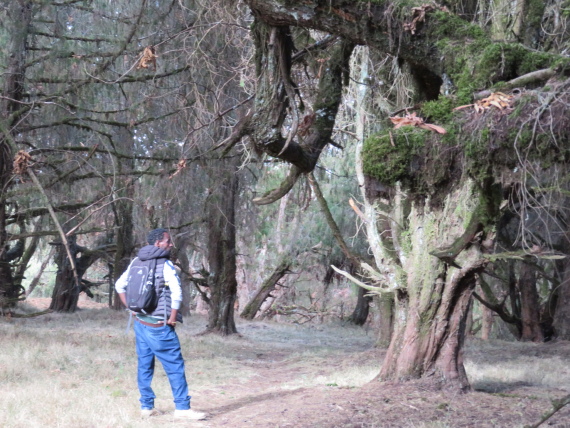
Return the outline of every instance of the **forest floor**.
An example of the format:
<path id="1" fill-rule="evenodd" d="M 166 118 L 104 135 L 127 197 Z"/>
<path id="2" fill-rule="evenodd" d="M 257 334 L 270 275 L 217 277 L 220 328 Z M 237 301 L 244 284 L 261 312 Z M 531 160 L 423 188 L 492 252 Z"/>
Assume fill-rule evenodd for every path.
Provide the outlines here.
<path id="1" fill-rule="evenodd" d="M 156 407 L 164 414 L 142 421 L 89 424 L 84 422 L 74 426 L 126 426 L 149 427 L 174 426 L 203 427 L 499 427 L 520 427 L 537 423 L 543 414 L 552 408 L 552 400 L 570 394 L 570 342 L 560 341 L 538 344 L 470 339 L 465 349 L 466 367 L 474 391 L 464 394 L 438 389 L 425 381 L 395 382 L 381 382 L 374 379 L 386 351 L 374 347 L 373 332 L 350 326 L 304 325 L 285 325 L 268 322 L 237 322 L 242 337 L 227 339 L 198 335 L 205 326 L 206 319 L 193 315 L 179 331 L 185 357 L 194 408 L 209 415 L 207 420 L 199 422 L 174 421 L 170 401 L 166 397 L 157 400 Z M 541 426 L 570 427 L 570 404 L 550 418 Z M 83 322 L 101 305 L 83 300 L 78 311 Z M 50 299 L 32 299 L 27 303 L 39 309 L 45 309 Z M 138 402 L 132 403 L 137 394 L 128 392 L 130 415 L 136 415 Z M 68 426 L 60 421 L 57 426 Z"/>

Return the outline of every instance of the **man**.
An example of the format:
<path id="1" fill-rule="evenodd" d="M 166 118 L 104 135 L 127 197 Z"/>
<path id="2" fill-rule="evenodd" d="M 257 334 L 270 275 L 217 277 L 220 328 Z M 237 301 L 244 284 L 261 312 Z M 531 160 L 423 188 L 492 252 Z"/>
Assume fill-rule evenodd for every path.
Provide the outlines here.
<path id="1" fill-rule="evenodd" d="M 142 261 L 156 259 L 155 284 L 159 298 L 157 308 L 150 314 L 133 313 L 135 320 L 136 349 L 138 358 L 138 366 L 137 379 L 140 393 L 141 415 L 145 417 L 161 414 L 154 407 L 155 395 L 151 387 L 154 371 L 155 357 L 161 362 L 169 380 L 175 403 L 175 417 L 197 420 L 205 419 L 206 414 L 190 409 L 190 399 L 180 344 L 175 328 L 177 322 L 182 322 L 182 317 L 179 311 L 182 300 L 182 293 L 179 279 L 173 264 L 169 259 L 170 250 L 173 245 L 169 233 L 161 228 L 150 231 L 148 235 L 148 245 L 140 249 L 137 257 Z M 123 304 L 127 307 L 126 292 L 129 268 L 127 269 L 116 282 L 115 288 Z"/>

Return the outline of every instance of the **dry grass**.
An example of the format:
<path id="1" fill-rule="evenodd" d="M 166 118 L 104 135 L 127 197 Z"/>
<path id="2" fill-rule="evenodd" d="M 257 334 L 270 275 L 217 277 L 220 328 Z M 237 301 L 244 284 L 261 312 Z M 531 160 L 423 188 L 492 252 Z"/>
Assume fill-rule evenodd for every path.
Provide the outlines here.
<path id="1" fill-rule="evenodd" d="M 139 418 L 138 391 L 136 387 L 136 358 L 133 329 L 125 336 L 127 315 L 106 309 L 81 309 L 75 314 L 51 314 L 36 318 L 4 320 L 0 318 L 0 338 L 3 348 L 0 357 L 0 383 L 4 392 L 0 395 L 0 427 L 155 427 L 157 420 L 146 421 Z M 252 382 L 264 383 L 265 379 L 258 379 L 256 367 L 260 364 L 271 364 L 278 360 L 290 359 L 294 369 L 310 371 L 313 364 L 320 363 L 334 352 L 326 348 L 338 339 L 336 352 L 347 352 L 353 343 L 356 349 L 366 349 L 372 345 L 373 339 L 356 328 L 339 329 L 340 334 L 324 329 L 305 328 L 264 323 L 250 323 L 238 324 L 243 337 L 195 336 L 207 325 L 204 318 L 192 316 L 178 332 L 187 366 L 186 370 L 195 403 L 200 401 L 201 392 L 208 390 L 218 396 L 231 399 L 232 393 L 227 386 L 246 385 Z M 156 407 L 166 412 L 164 419 L 173 411 L 170 388 L 162 368 L 158 365 L 153 385 L 157 396 Z M 294 386 L 279 382 L 269 389 L 277 391 L 318 383 L 343 382 L 341 372 L 336 368 L 331 375 L 321 375 L 301 382 L 297 379 Z M 358 377 L 359 369 L 349 368 L 347 375 Z"/>
<path id="2" fill-rule="evenodd" d="M 136 360 L 133 329 L 125 336 L 126 314 L 104 309 L 82 309 L 75 314 L 51 314 L 36 318 L 7 320 L 0 317 L 0 338 L 3 348 L 0 357 L 0 410 L 0 427 L 155 427 L 159 426 L 242 427 L 303 427 L 386 426 L 415 427 L 501 426 L 501 421 L 514 417 L 532 422 L 545 409 L 554 389 L 567 393 L 570 386 L 570 344 L 539 345 L 497 342 L 487 343 L 472 341 L 466 349 L 468 374 L 478 392 L 460 400 L 424 390 L 413 385 L 397 386 L 370 382 L 378 372 L 384 351 L 373 348 L 374 338 L 362 329 L 348 326 L 299 326 L 237 320 L 241 337 L 196 336 L 206 326 L 206 318 L 191 316 L 179 330 L 194 407 L 211 415 L 209 420 L 192 424 L 173 420 L 170 387 L 159 364 L 153 385 L 158 398 L 155 406 L 165 414 L 148 420 L 140 419 L 136 375 Z M 469 408 L 471 402 L 476 415 L 481 414 L 482 422 L 474 425 L 460 423 L 459 415 L 468 421 L 474 418 Z M 480 407 L 503 410 L 489 418 Z M 507 398 L 513 394 L 513 386 L 517 386 L 521 399 Z M 534 398 L 544 391 L 544 402 Z M 519 408 L 525 403 L 530 403 L 523 413 Z M 534 389 L 522 393 L 521 386 Z M 570 417 L 570 412 L 560 417 Z"/>

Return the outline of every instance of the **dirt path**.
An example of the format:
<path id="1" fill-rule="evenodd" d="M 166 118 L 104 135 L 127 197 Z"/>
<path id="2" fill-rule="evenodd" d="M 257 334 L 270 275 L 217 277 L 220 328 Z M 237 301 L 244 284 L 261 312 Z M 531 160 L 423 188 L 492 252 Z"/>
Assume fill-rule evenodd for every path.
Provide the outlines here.
<path id="1" fill-rule="evenodd" d="M 517 385 L 501 385 L 499 393 L 491 393 L 475 391 L 468 394 L 458 394 L 436 389 L 424 382 L 384 383 L 373 381 L 358 387 L 345 387 L 328 384 L 279 390 L 279 386 L 288 384 L 293 379 L 302 377 L 306 372 L 317 370 L 325 364 L 346 367 L 351 364 L 358 365 L 383 358 L 383 351 L 370 350 L 320 361 L 312 361 L 301 371 L 282 354 L 265 355 L 266 362 L 256 364 L 257 381 L 250 381 L 246 386 L 239 384 L 226 385 L 225 389 L 233 398 L 225 397 L 215 390 L 202 392 L 196 403 L 212 416 L 203 427 L 401 427 L 519 427 L 539 421 L 542 414 L 551 407 L 550 399 L 565 396 L 570 391 L 523 384 Z M 568 407 L 549 420 L 549 426 L 570 427 L 570 408 Z M 566 343 L 559 351 L 568 352 L 570 348 Z"/>

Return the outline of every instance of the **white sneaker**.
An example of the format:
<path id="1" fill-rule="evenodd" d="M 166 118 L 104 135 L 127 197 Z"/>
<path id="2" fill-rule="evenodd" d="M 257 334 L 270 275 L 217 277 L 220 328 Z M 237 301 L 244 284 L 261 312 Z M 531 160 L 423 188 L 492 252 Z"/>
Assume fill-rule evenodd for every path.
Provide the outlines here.
<path id="1" fill-rule="evenodd" d="M 202 420 L 206 419 L 206 413 L 200 412 L 195 411 L 191 409 L 183 410 L 176 409 L 174 413 L 174 417 L 179 418 L 189 419 L 192 420 Z"/>
<path id="2" fill-rule="evenodd" d="M 160 412 L 155 408 L 151 409 L 141 409 L 141 415 L 143 418 L 147 418 L 152 416 L 156 416 L 160 415 Z"/>

